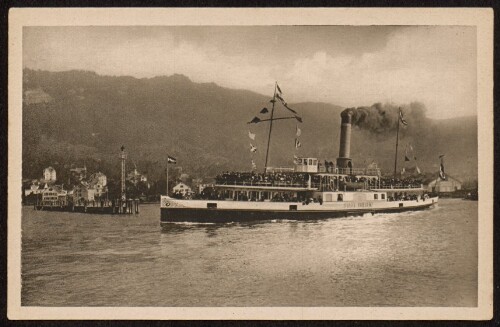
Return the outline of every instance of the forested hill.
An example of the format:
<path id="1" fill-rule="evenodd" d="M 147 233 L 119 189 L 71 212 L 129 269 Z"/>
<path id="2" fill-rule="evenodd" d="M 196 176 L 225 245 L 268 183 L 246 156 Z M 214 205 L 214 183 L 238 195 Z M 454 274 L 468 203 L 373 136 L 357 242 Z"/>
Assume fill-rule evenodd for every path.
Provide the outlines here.
<path id="1" fill-rule="evenodd" d="M 44 167 L 51 165 L 62 174 L 71 167 L 86 165 L 91 170 L 99 169 L 112 178 L 119 175 L 119 148 L 124 144 L 129 154 L 129 168 L 135 164 L 140 171 L 147 172 L 151 179 L 159 179 L 164 172 L 167 153 L 177 158 L 182 171 L 193 176 L 210 177 L 223 170 L 250 170 L 251 164 L 250 141 L 258 148 L 253 156 L 259 169 L 264 165 L 268 123 L 247 125 L 254 116 L 265 118 L 259 111 L 264 107 L 271 108 L 272 90 L 267 96 L 248 91 L 224 88 L 212 83 L 195 83 L 183 75 L 164 76 L 145 79 L 129 77 L 102 76 L 84 71 L 49 72 L 24 69 L 23 85 L 23 178 L 40 178 Z M 416 124 L 410 117 L 409 124 L 400 134 L 400 163 L 404 163 L 403 156 L 405 144 L 412 143 L 420 170 L 430 172 L 437 171 L 438 155 L 445 154 L 447 171 L 456 177 L 467 178 L 477 175 L 477 117 L 469 117 L 445 120 L 431 120 L 423 117 Z M 299 103 L 290 105 L 303 117 L 301 140 L 302 147 L 295 151 L 296 120 L 278 120 L 273 127 L 270 166 L 291 166 L 294 154 L 312 156 L 334 161 L 338 154 L 341 107 L 323 103 Z M 353 127 L 351 151 L 355 166 L 363 166 L 375 161 L 386 171 L 393 170 L 395 133 L 376 134 Z M 290 112 L 278 105 L 274 116 L 289 116 Z M 248 136 L 249 129 L 256 134 L 256 141 L 251 141 Z M 415 166 L 413 159 L 406 167 Z"/>

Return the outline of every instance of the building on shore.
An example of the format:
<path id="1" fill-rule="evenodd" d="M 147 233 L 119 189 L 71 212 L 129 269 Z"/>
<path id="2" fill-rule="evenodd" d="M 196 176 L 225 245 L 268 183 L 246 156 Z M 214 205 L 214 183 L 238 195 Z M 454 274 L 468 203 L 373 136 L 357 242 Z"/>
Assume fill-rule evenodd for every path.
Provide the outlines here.
<path id="1" fill-rule="evenodd" d="M 446 180 L 443 180 L 439 177 L 431 181 L 427 184 L 427 190 L 428 192 L 439 193 L 449 193 L 458 191 L 462 189 L 462 182 L 455 178 L 450 176 L 451 175 L 447 175 Z"/>
<path id="2" fill-rule="evenodd" d="M 137 186 L 138 183 L 141 182 L 147 183 L 148 180 L 146 175 L 138 171 L 137 168 L 134 168 L 134 170 L 128 173 L 127 176 L 127 181 L 131 182 L 133 185 Z"/>
<path id="3" fill-rule="evenodd" d="M 53 207 L 60 206 L 67 206 L 67 191 L 62 188 L 64 187 L 57 185 L 53 185 L 43 189 L 41 193 L 41 200 L 40 205 Z"/>
<path id="4" fill-rule="evenodd" d="M 106 192 L 107 194 L 107 179 L 106 175 L 100 172 L 98 172 L 91 175 L 88 181 L 88 188 L 92 188 L 96 191 L 94 191 L 95 196 L 100 197 L 102 197 Z"/>
<path id="5" fill-rule="evenodd" d="M 192 194 L 192 189 L 186 184 L 181 182 L 174 186 L 172 190 L 174 194 L 179 194 L 183 196 L 184 197 Z"/>
<path id="6" fill-rule="evenodd" d="M 43 172 L 43 177 L 45 182 L 51 183 L 56 182 L 57 178 L 56 177 L 56 171 L 53 167 L 49 166 L 50 167 L 45 168 Z"/>
<path id="7" fill-rule="evenodd" d="M 71 168 L 70 171 L 72 177 L 78 181 L 82 181 L 82 180 L 86 179 L 87 175 L 87 169 L 85 165 L 84 166 L 84 167 Z"/>

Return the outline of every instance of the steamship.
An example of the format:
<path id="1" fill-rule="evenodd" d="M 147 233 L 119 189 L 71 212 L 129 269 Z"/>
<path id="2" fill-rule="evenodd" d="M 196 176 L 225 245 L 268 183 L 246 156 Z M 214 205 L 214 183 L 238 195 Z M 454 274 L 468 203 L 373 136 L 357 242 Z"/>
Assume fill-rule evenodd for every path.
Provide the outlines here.
<path id="1" fill-rule="evenodd" d="M 294 167 L 274 169 L 266 166 L 264 174 L 250 173 L 230 173 L 219 177 L 207 199 L 194 200 L 178 199 L 167 196 L 161 196 L 161 224 L 174 222 L 212 222 L 216 223 L 282 219 L 293 220 L 305 220 L 353 216 L 368 214 L 400 212 L 427 209 L 438 203 L 438 197 L 427 195 L 422 184 L 401 183 L 395 179 L 388 184 L 382 177 L 379 167 L 355 168 L 350 157 L 350 149 L 353 112 L 345 109 L 341 114 L 340 149 L 336 163 L 326 161 L 324 165 L 316 158 L 297 157 L 294 161 Z M 271 123 L 274 116 L 271 112 Z"/>

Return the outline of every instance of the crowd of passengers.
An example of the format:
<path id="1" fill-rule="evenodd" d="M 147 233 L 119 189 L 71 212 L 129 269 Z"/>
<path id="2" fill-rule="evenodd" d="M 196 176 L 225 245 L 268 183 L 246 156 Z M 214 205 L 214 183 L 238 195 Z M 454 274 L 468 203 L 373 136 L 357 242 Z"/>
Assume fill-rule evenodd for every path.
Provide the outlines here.
<path id="1" fill-rule="evenodd" d="M 216 176 L 215 180 L 217 184 L 224 185 L 264 185 L 268 184 L 273 185 L 279 184 L 294 185 L 306 185 L 310 176 L 306 173 L 296 173 L 276 172 L 268 173 L 244 172 L 225 172 Z"/>
<path id="2" fill-rule="evenodd" d="M 309 178 L 309 174 L 305 173 L 283 172 L 262 173 L 250 172 L 225 172 L 215 177 L 217 185 L 270 185 L 293 186 L 304 187 L 308 186 Z M 392 186 L 394 188 L 404 188 L 417 187 L 421 186 L 422 180 L 410 177 L 402 179 L 398 178 L 381 178 L 379 183 L 377 177 L 367 177 L 363 176 L 345 175 L 347 176 L 334 177 L 330 179 L 334 182 L 347 183 L 361 183 L 365 184 L 369 187 L 379 187 L 388 188 Z M 313 174 L 311 178 L 311 183 L 316 184 L 320 183 L 321 175 Z M 338 186 L 340 183 L 334 183 Z"/>

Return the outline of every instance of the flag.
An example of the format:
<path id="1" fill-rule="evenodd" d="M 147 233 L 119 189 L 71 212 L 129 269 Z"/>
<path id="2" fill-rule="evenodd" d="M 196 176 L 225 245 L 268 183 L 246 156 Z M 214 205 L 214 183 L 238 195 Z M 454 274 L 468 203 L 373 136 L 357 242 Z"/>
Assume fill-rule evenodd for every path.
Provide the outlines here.
<path id="1" fill-rule="evenodd" d="M 293 159 L 294 164 L 298 164 L 299 163 L 298 159 L 299 159 L 295 154 L 294 157 L 294 161 Z"/>
<path id="2" fill-rule="evenodd" d="M 446 180 L 445 170 L 444 168 L 443 157 L 446 155 L 441 155 L 439 156 L 441 163 L 440 161 L 440 166 L 439 175 L 440 179 L 445 180 Z"/>
<path id="3" fill-rule="evenodd" d="M 276 94 L 276 98 L 278 98 L 286 109 L 287 109 L 295 114 L 297 114 L 297 112 L 288 106 L 287 102 L 286 102 L 280 94 Z"/>
<path id="4" fill-rule="evenodd" d="M 250 133 L 252 132 L 248 131 L 248 135 L 250 139 L 255 140 L 256 134 L 254 133 Z"/>
<path id="5" fill-rule="evenodd" d="M 399 117 L 402 124 L 407 125 L 408 125 L 407 121 L 403 118 L 403 114 L 400 108 L 399 113 Z"/>
<path id="6" fill-rule="evenodd" d="M 258 123 L 262 120 L 259 119 L 261 118 L 255 117 L 249 122 L 248 123 L 248 124 L 253 123 Z"/>
<path id="7" fill-rule="evenodd" d="M 405 156 L 405 162 L 408 161 L 410 161 L 409 157 L 406 155 Z"/>
<path id="8" fill-rule="evenodd" d="M 408 156 L 408 145 L 405 149 L 405 162 L 407 161 L 411 161 L 410 160 Z"/>
<path id="9" fill-rule="evenodd" d="M 401 175 L 405 174 L 405 168 L 403 167 L 401 171 Z"/>
<path id="10" fill-rule="evenodd" d="M 259 112 L 262 114 L 268 113 L 269 112 L 267 108 L 265 107 Z"/>
<path id="11" fill-rule="evenodd" d="M 250 145 L 250 152 L 251 152 L 255 153 L 257 150 L 257 148 L 251 144 Z"/>
<path id="12" fill-rule="evenodd" d="M 303 122 L 302 118 L 298 116 L 295 116 L 295 119 L 301 123 Z"/>
<path id="13" fill-rule="evenodd" d="M 297 137 L 301 136 L 301 130 L 298 126 L 297 124 L 296 127 L 296 135 Z"/>
<path id="14" fill-rule="evenodd" d="M 252 170 L 256 170 L 257 168 L 256 164 L 255 163 L 253 159 L 251 162 L 252 166 Z"/>
<path id="15" fill-rule="evenodd" d="M 169 156 L 167 156 L 167 163 L 169 163 L 176 164 L 177 162 L 176 158 Z"/>
<path id="16" fill-rule="evenodd" d="M 296 137 L 295 142 L 295 148 L 297 148 L 301 147 L 301 143 L 300 142 Z"/>
<path id="17" fill-rule="evenodd" d="M 418 174 L 421 174 L 421 172 L 418 166 L 416 166 L 416 170 Z"/>
<path id="18" fill-rule="evenodd" d="M 276 84 L 277 92 L 278 90 L 279 94 L 282 94 L 282 92 L 278 84 Z"/>

